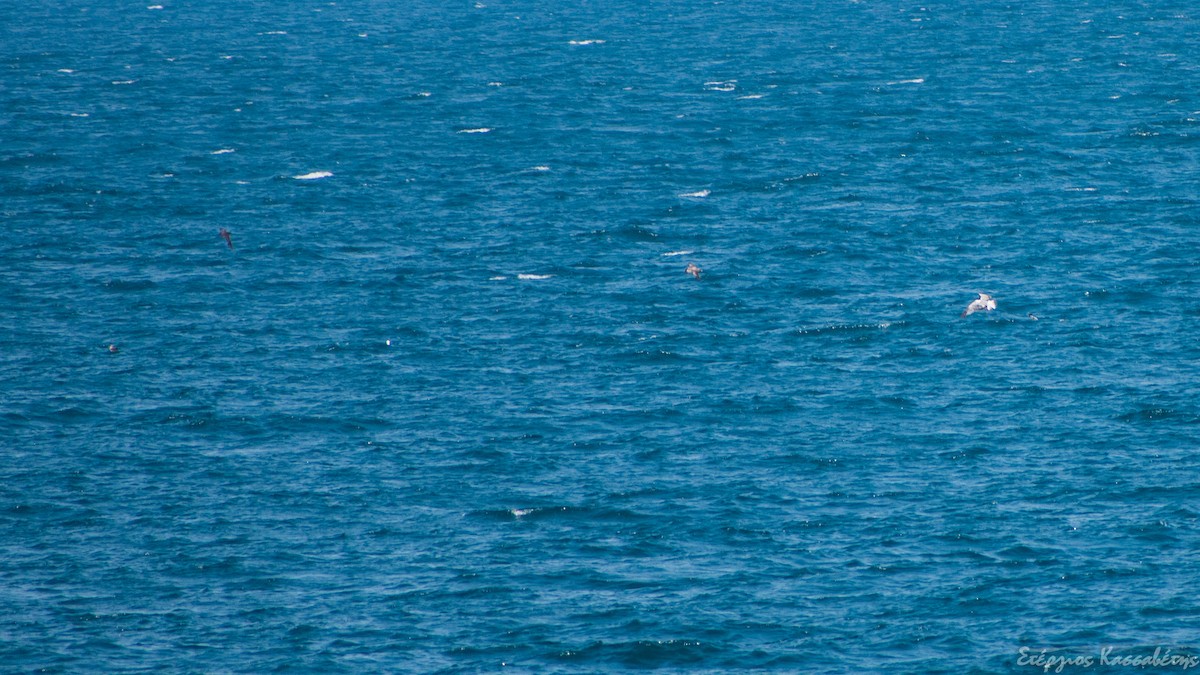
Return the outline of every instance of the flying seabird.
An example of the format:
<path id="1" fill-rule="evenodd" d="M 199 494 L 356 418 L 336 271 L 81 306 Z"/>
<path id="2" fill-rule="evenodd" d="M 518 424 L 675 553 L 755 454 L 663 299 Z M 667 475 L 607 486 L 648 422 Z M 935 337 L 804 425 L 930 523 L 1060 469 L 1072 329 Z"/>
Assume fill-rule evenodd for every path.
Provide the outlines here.
<path id="1" fill-rule="evenodd" d="M 965 317 L 977 311 L 990 311 L 996 309 L 996 302 L 989 294 L 979 293 L 979 297 L 971 302 L 959 317 Z"/>

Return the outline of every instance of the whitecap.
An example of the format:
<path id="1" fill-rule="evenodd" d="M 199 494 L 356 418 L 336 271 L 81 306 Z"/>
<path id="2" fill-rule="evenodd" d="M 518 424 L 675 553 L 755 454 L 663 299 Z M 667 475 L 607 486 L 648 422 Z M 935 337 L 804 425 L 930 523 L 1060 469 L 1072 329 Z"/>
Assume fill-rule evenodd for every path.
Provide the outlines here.
<path id="1" fill-rule="evenodd" d="M 494 276 L 489 278 L 490 281 L 502 281 L 507 279 L 507 277 L 505 276 L 499 275 L 501 276 Z"/>
<path id="2" fill-rule="evenodd" d="M 116 85 L 128 85 L 133 84 L 138 80 L 115 80 L 110 83 Z"/>
<path id="3" fill-rule="evenodd" d="M 738 100 L 755 100 L 763 98 L 766 94 L 752 94 L 738 97 Z"/>
<path id="4" fill-rule="evenodd" d="M 474 134 L 487 133 L 491 132 L 493 128 L 480 127 L 482 128 L 478 128 L 462 129 L 457 132 L 459 133 Z"/>
<path id="5" fill-rule="evenodd" d="M 58 69 L 57 72 L 66 74 L 70 74 L 75 72 L 73 69 L 63 68 L 62 69 Z"/>
<path id="6" fill-rule="evenodd" d="M 578 46 L 582 46 L 604 44 L 606 40 L 600 39 L 585 39 L 583 40 L 573 40 L 569 41 L 570 45 Z"/>
<path id="7" fill-rule="evenodd" d="M 431 92 L 423 91 L 416 94 L 417 97 L 421 97 L 423 98 L 432 96 Z"/>
<path id="8" fill-rule="evenodd" d="M 545 165 L 540 165 L 532 167 L 532 171 L 543 172 L 550 171 L 550 167 Z"/>
<path id="9" fill-rule="evenodd" d="M 548 279 L 554 276 L 549 274 L 544 275 L 536 274 L 531 274 L 524 273 L 516 275 L 519 280 L 543 280 Z"/>
<path id="10" fill-rule="evenodd" d="M 315 171 L 309 173 L 293 176 L 294 179 L 299 180 L 313 180 L 320 179 L 332 176 L 332 172 L 326 171 Z"/>
<path id="11" fill-rule="evenodd" d="M 914 78 L 903 80 L 893 81 L 886 83 L 890 86 L 898 85 L 903 84 L 921 84 L 925 82 L 925 78 Z"/>
<path id="12" fill-rule="evenodd" d="M 287 35 L 287 31 L 279 30 L 273 31 L 259 32 L 258 35 Z"/>
<path id="13" fill-rule="evenodd" d="M 727 81 L 710 81 L 704 83 L 704 87 L 708 90 L 712 91 L 729 92 L 736 90 L 737 80 L 729 80 Z"/>
<path id="14" fill-rule="evenodd" d="M 68 114 L 72 117 L 85 118 L 90 116 L 90 113 L 70 113 Z"/>
<path id="15" fill-rule="evenodd" d="M 496 81 L 492 81 L 494 82 L 489 82 L 488 81 L 487 86 L 492 87 L 502 87 L 504 83 Z"/>
<path id="16" fill-rule="evenodd" d="M 684 198 L 703 198 L 708 197 L 711 193 L 711 191 L 707 189 L 704 189 L 693 192 L 680 194 L 677 196 Z"/>
<path id="17" fill-rule="evenodd" d="M 164 9 L 164 5 L 151 5 L 146 7 L 149 10 L 160 10 Z"/>
<path id="18" fill-rule="evenodd" d="M 690 250 L 685 250 L 671 251 L 661 254 L 662 257 L 675 257 L 684 255 L 688 255 L 694 253 L 694 251 L 689 249 Z"/>
<path id="19" fill-rule="evenodd" d="M 519 518 L 534 512 L 537 509 L 529 508 L 524 509 L 511 509 L 510 512 L 514 517 Z"/>
<path id="20" fill-rule="evenodd" d="M 219 155 L 233 153 L 235 152 L 235 149 L 229 148 L 223 148 L 211 152 L 210 155 Z"/>

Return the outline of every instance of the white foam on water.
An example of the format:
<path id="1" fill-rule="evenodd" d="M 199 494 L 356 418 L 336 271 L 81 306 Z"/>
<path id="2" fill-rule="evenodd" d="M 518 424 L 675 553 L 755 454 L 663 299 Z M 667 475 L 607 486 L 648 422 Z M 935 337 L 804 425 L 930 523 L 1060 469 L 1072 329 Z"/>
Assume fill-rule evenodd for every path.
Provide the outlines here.
<path id="1" fill-rule="evenodd" d="M 63 68 L 62 69 L 58 69 L 57 72 L 66 74 L 70 74 L 75 72 L 73 69 Z"/>
<path id="2" fill-rule="evenodd" d="M 532 171 L 543 172 L 549 171 L 551 170 L 549 166 L 542 165 L 537 166 L 532 167 Z"/>
<path id="3" fill-rule="evenodd" d="M 519 280 L 543 280 L 548 279 L 554 276 L 549 274 L 544 275 L 536 274 L 529 274 L 524 273 L 516 275 Z"/>
<path id="4" fill-rule="evenodd" d="M 578 46 L 582 46 L 604 44 L 606 41 L 602 39 L 585 39 L 583 40 L 573 40 L 569 41 L 570 45 Z"/>
<path id="5" fill-rule="evenodd" d="M 713 81 L 705 82 L 704 85 L 705 89 L 710 91 L 731 92 L 735 90 L 737 86 L 737 80 L 730 80 L 726 81 Z"/>
<path id="6" fill-rule="evenodd" d="M 912 79 L 900 80 L 888 82 L 887 85 L 892 86 L 904 84 L 921 84 L 925 82 L 925 78 L 914 78 Z"/>
<path id="7" fill-rule="evenodd" d="M 519 518 L 534 512 L 537 509 L 529 508 L 524 509 L 511 509 L 510 512 L 514 517 Z"/>
<path id="8" fill-rule="evenodd" d="M 164 5 L 151 5 L 146 7 L 149 10 L 160 10 L 164 9 Z"/>
<path id="9" fill-rule="evenodd" d="M 91 113 L 68 113 L 71 117 L 84 118 L 89 117 Z"/>
<path id="10" fill-rule="evenodd" d="M 502 281 L 507 279 L 507 277 L 502 275 L 498 276 L 493 276 L 488 279 L 491 281 Z"/>
<path id="11" fill-rule="evenodd" d="M 503 86 L 503 82 L 494 81 L 493 82 L 489 82 L 488 81 L 487 86 L 492 87 L 499 87 Z"/>
<path id="12" fill-rule="evenodd" d="M 129 85 L 134 84 L 138 80 L 115 80 L 110 83 L 116 85 Z"/>
<path id="13" fill-rule="evenodd" d="M 763 98 L 766 94 L 749 94 L 751 95 L 746 95 L 738 97 L 738 100 L 754 100 Z"/>
<path id="14" fill-rule="evenodd" d="M 230 148 L 223 148 L 211 152 L 210 155 L 219 155 L 233 153 L 237 150 Z"/>
<path id="15" fill-rule="evenodd" d="M 711 190 L 703 189 L 694 192 L 686 193 L 679 194 L 678 196 L 684 198 L 703 198 L 707 197 L 711 194 Z"/>
<path id="16" fill-rule="evenodd" d="M 474 134 L 487 133 L 491 132 L 493 128 L 486 128 L 482 127 L 480 128 L 462 129 L 457 132 L 459 133 Z"/>
<path id="17" fill-rule="evenodd" d="M 273 31 L 259 32 L 258 35 L 287 35 L 287 31 L 279 30 Z"/>
<path id="18" fill-rule="evenodd" d="M 326 171 L 317 171 L 293 176 L 294 179 L 299 180 L 315 180 L 333 176 L 332 172 Z"/>
<path id="19" fill-rule="evenodd" d="M 684 255 L 688 255 L 694 253 L 694 250 L 685 250 L 671 251 L 661 254 L 662 257 L 675 257 Z"/>

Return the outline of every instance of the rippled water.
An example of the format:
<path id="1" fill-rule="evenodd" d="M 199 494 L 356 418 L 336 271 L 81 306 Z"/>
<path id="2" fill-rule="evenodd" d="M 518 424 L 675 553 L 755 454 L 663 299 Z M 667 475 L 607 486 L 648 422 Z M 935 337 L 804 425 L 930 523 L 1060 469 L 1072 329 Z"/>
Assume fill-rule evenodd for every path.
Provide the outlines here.
<path id="1" fill-rule="evenodd" d="M 1196 170 L 1200 167 L 1199 24 L 1188 3 L 898 3 L 498 2 L 95 3 L 72 1 L 0 9 L 0 292 L 0 661 L 18 672 L 238 671 L 597 672 L 634 668 L 819 672 L 1041 672 L 1018 659 L 1022 647 L 1097 656 L 1102 648 L 1195 653 L 1200 352 Z M 958 316 L 980 291 L 996 297 L 996 311 Z"/>

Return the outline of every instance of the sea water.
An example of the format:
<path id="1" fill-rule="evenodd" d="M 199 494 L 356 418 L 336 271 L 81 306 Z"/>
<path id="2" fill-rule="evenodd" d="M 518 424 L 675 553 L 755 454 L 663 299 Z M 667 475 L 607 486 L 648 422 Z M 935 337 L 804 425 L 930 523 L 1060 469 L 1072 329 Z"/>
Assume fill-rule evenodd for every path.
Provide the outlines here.
<path id="1" fill-rule="evenodd" d="M 1200 14 L 1185 2 L 1003 2 L 578 0 L 202 2 L 61 0 L 0 7 L 0 667 L 10 672 L 604 672 L 617 670 L 816 672 L 1026 672 L 1136 669 L 1116 656 L 1197 655 L 1200 401 L 1200 210 Z M 997 309 L 959 317 L 979 292 L 994 296 Z"/>

